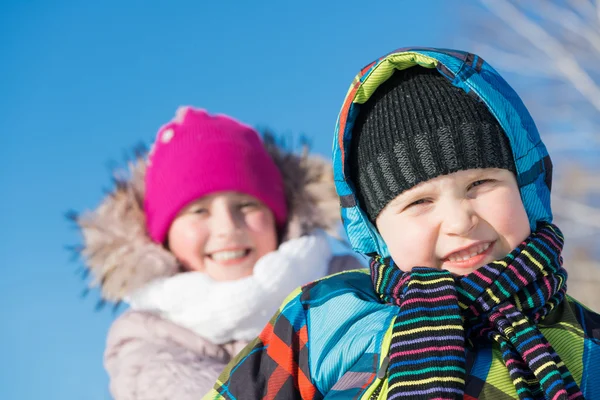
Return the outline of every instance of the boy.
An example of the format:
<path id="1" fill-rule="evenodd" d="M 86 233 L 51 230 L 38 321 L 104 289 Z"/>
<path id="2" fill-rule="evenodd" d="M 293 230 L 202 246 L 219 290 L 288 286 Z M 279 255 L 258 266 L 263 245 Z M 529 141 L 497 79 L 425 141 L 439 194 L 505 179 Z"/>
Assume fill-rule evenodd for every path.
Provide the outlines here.
<path id="1" fill-rule="evenodd" d="M 363 271 L 345 272 L 307 285 L 291 294 L 260 335 L 230 363 L 207 398 L 244 399 L 258 398 L 347 399 L 582 399 L 600 395 L 600 382 L 589 377 L 600 372 L 600 317 L 566 295 L 566 272 L 561 265 L 562 234 L 552 222 L 550 204 L 551 162 L 531 117 L 517 95 L 494 69 L 476 55 L 450 50 L 415 48 L 398 50 L 366 66 L 352 83 L 337 122 L 333 155 L 337 191 L 341 199 L 343 223 L 354 249 L 371 257 L 370 273 Z"/>

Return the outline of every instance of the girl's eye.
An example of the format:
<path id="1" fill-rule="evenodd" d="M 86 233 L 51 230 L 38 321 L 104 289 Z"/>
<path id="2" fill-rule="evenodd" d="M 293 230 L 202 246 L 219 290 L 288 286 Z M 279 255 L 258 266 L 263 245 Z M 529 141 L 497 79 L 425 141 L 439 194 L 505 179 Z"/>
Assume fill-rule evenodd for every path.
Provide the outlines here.
<path id="1" fill-rule="evenodd" d="M 197 214 L 203 214 L 208 213 L 208 209 L 203 207 L 195 207 L 197 208 L 192 208 L 190 211 L 190 213 Z"/>
<path id="2" fill-rule="evenodd" d="M 244 202 L 240 204 L 240 208 L 243 210 L 251 210 L 256 208 L 259 206 L 258 203 L 249 201 L 248 202 Z"/>

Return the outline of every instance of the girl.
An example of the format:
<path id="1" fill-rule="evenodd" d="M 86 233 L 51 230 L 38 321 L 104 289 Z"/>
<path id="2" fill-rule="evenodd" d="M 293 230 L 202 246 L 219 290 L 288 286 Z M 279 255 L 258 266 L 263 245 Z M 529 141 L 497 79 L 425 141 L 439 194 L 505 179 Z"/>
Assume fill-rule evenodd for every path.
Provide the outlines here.
<path id="1" fill-rule="evenodd" d="M 105 356 L 105 366 L 110 377 L 110 389 L 115 399 L 195 399 L 209 391 L 218 374 L 234 355 L 258 334 L 288 294 L 296 287 L 334 272 L 363 267 L 351 256 L 333 256 L 325 231 L 336 232 L 339 208 L 330 165 L 317 157 L 284 152 L 269 136 L 263 143 L 254 129 L 224 115 L 210 115 L 206 111 L 186 107 L 178 110 L 175 119 L 161 128 L 146 160 L 140 157 L 130 167 L 130 178 L 117 177 L 115 188 L 95 211 L 75 217 L 85 240 L 83 254 L 106 300 L 127 302 L 132 308 L 117 319 L 109 331 Z"/>

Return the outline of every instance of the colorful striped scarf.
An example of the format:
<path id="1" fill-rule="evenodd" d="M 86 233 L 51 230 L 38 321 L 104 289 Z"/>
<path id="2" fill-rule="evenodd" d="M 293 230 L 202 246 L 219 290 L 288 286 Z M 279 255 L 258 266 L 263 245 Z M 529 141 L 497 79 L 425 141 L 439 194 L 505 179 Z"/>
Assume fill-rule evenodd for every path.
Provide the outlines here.
<path id="1" fill-rule="evenodd" d="M 481 342 L 498 343 L 504 361 L 520 399 L 584 399 L 582 394 L 569 371 L 538 328 L 537 323 L 562 301 L 565 295 L 567 274 L 562 265 L 561 253 L 564 239 L 559 229 L 552 224 L 541 224 L 536 231 L 503 259 L 484 266 L 466 276 L 456 278 L 447 271 L 418 267 L 409 272 L 403 272 L 388 258 L 375 257 L 371 263 L 371 275 L 374 286 L 382 301 L 400 306 L 394 327 L 389 355 L 388 399 L 402 398 L 419 399 L 462 399 L 465 385 L 465 347 L 474 348 Z"/>

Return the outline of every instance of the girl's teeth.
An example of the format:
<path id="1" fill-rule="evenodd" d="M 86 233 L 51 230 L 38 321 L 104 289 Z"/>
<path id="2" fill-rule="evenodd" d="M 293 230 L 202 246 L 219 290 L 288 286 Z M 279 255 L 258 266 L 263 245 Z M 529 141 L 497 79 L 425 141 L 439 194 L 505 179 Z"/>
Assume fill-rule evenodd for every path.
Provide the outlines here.
<path id="1" fill-rule="evenodd" d="M 454 262 L 461 261 L 465 261 L 483 252 L 489 248 L 490 243 L 484 243 L 486 244 L 481 244 L 472 249 L 469 249 L 458 252 L 448 258 L 449 261 Z"/>
<path id="2" fill-rule="evenodd" d="M 212 259 L 216 261 L 226 261 L 244 257 L 246 254 L 246 250 L 239 250 L 235 251 L 224 251 L 213 253 L 211 256 Z"/>

